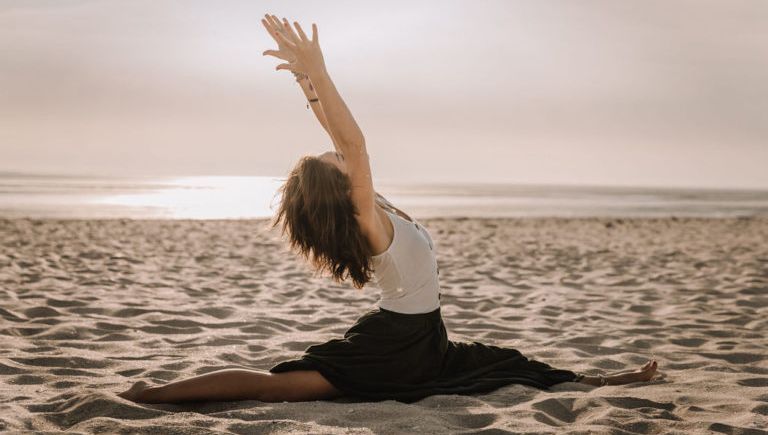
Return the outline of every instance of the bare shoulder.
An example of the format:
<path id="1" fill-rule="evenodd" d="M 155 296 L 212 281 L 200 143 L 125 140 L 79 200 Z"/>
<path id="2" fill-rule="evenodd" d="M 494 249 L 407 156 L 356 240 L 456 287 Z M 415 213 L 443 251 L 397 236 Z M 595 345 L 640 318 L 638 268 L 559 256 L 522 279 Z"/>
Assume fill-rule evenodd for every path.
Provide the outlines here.
<path id="1" fill-rule="evenodd" d="M 373 255 L 377 255 L 387 250 L 392 242 L 394 234 L 394 230 L 392 223 L 384 210 L 378 206 L 374 206 L 371 212 L 358 215 L 358 220 L 362 233 L 366 238 L 371 248 Z"/>

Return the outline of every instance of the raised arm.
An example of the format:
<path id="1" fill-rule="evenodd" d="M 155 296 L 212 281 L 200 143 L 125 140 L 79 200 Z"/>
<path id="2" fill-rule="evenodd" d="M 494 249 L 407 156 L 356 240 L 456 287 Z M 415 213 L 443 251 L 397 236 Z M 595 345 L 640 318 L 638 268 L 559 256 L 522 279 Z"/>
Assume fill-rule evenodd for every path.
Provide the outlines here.
<path id="1" fill-rule="evenodd" d="M 309 78 L 306 74 L 294 72 L 294 75 L 307 100 L 307 107 L 311 108 L 319 123 L 328 134 L 332 141 L 336 152 L 340 153 L 342 152 L 333 134 L 328 127 L 325 115 L 320 101 Z M 273 38 L 278 45 L 278 50 L 268 50 L 264 51 L 263 55 L 271 55 L 290 62 L 295 61 L 295 57 L 282 41 L 277 35 L 278 33 L 287 36 L 282 24 L 275 15 L 266 15 L 262 20 L 262 23 L 268 32 Z"/>
<path id="2" fill-rule="evenodd" d="M 307 99 L 308 105 L 312 110 L 318 121 L 329 136 L 333 142 L 334 148 L 338 153 L 343 154 L 342 150 L 329 127 L 328 126 L 327 121 L 322 104 L 308 76 L 300 73 L 295 73 L 296 79 L 305 95 Z"/>
<path id="3" fill-rule="evenodd" d="M 321 103 L 327 126 L 345 160 L 352 186 L 352 199 L 358 211 L 358 220 L 370 239 L 381 233 L 381 222 L 376 211 L 369 159 L 363 134 L 347 106 L 341 97 L 326 68 L 320 47 L 316 24 L 312 25 L 312 39 L 307 38 L 299 24 L 294 21 L 295 32 L 287 20 L 283 19 L 283 27 L 287 36 L 280 33 L 276 35 L 292 54 L 294 59 L 283 59 L 289 62 L 276 66 L 278 70 L 284 69 L 308 75 L 310 81 Z M 372 240 L 374 245 L 380 244 Z"/>

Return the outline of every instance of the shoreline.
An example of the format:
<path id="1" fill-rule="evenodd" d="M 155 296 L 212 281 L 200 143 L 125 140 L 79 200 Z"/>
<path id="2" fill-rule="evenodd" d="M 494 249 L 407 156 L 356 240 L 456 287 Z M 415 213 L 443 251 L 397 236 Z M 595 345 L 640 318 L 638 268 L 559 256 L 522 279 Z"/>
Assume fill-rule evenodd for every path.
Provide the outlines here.
<path id="1" fill-rule="evenodd" d="M 662 221 L 666 220 L 677 221 L 687 221 L 730 220 L 738 221 L 747 220 L 768 220 L 768 214 L 757 214 L 753 215 L 731 216 L 680 216 L 676 215 L 668 216 L 488 216 L 484 217 L 471 215 L 464 216 L 422 217 L 415 216 L 419 221 L 430 222 L 479 220 L 512 221 L 620 221 Z M 269 222 L 272 217 L 220 218 L 178 218 L 170 217 L 166 218 L 102 217 L 91 218 L 81 217 L 41 217 L 19 216 L 0 216 L 0 222 L 7 221 L 71 222 L 91 221 L 96 222 L 179 222 L 187 223 L 204 222 Z"/>

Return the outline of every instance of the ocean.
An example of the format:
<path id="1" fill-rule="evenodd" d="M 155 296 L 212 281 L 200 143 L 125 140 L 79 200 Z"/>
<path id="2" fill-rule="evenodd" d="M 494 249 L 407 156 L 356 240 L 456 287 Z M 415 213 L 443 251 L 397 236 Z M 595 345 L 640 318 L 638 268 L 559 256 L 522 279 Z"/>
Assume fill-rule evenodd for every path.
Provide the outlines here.
<path id="1" fill-rule="evenodd" d="M 128 178 L 60 176 L 0 173 L 0 217 L 60 218 L 75 219 L 110 218 L 155 219 L 238 219 L 271 217 L 279 200 L 277 191 L 283 180 L 273 177 L 237 176 L 216 176 Z M 575 186 L 545 186 L 510 184 L 410 184 L 376 183 L 377 191 L 403 210 L 419 218 L 448 217 L 709 217 L 768 216 L 768 190 L 733 190 Z"/>

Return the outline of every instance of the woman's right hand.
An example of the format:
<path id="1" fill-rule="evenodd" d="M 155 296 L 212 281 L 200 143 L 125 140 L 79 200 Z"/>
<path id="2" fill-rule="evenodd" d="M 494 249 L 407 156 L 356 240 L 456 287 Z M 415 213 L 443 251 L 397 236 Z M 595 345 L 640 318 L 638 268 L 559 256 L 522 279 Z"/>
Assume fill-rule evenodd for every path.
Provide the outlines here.
<path id="1" fill-rule="evenodd" d="M 270 54 L 289 62 L 281 64 L 276 67 L 277 70 L 286 69 L 296 73 L 302 73 L 311 76 L 315 73 L 322 73 L 325 69 L 324 59 L 319 44 L 317 28 L 316 24 L 312 23 L 312 40 L 308 38 L 299 24 L 295 21 L 296 32 L 291 26 L 285 18 L 283 18 L 282 27 L 282 32 L 275 32 L 280 49 L 279 51 L 267 50 L 264 54 Z"/>

